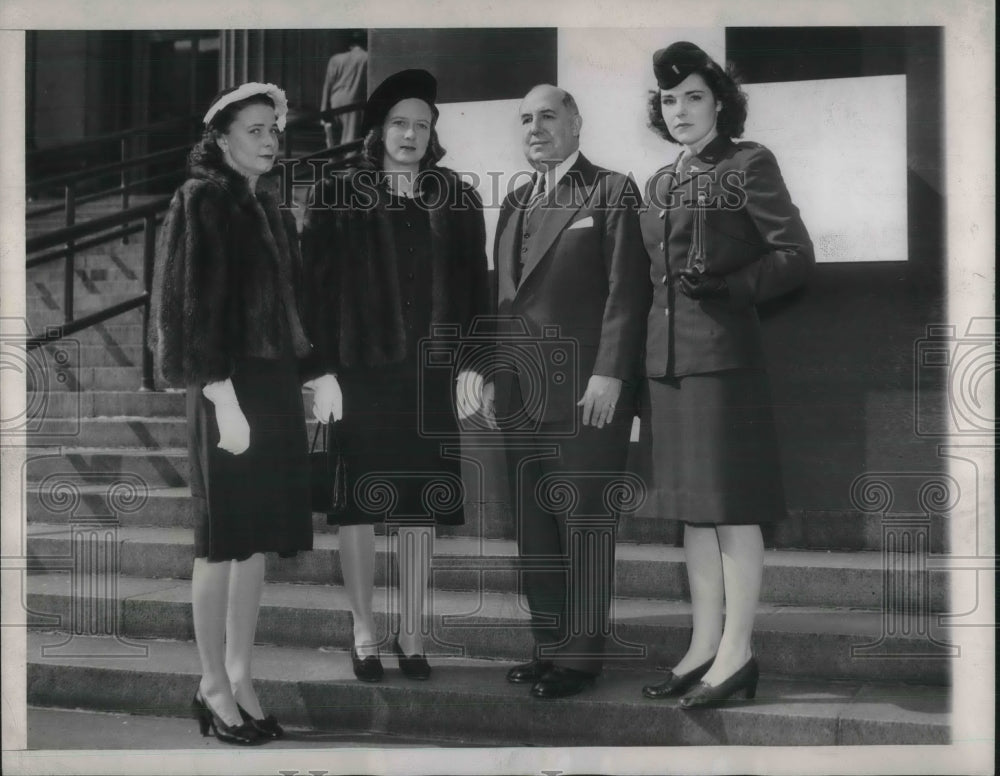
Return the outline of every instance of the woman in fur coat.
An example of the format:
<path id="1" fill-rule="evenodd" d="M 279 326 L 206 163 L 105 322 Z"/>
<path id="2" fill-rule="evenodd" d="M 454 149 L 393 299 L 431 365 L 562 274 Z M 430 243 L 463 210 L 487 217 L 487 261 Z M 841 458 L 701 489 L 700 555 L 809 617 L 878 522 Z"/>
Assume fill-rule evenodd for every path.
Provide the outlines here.
<path id="1" fill-rule="evenodd" d="M 338 420 L 338 436 L 348 469 L 348 513 L 328 518 L 339 526 L 340 559 L 353 622 L 352 664 L 358 679 L 378 682 L 383 675 L 373 614 L 374 570 L 374 524 L 386 522 L 387 534 L 396 541 L 400 604 L 400 626 L 391 646 L 406 677 L 428 679 L 431 670 L 424 653 L 425 611 L 435 524 L 462 524 L 464 496 L 459 466 L 457 421 L 476 412 L 481 404 L 482 378 L 471 368 L 464 368 L 459 343 L 475 316 L 488 312 L 489 297 L 484 222 L 480 197 L 452 171 L 436 166 L 443 153 L 436 136 L 436 80 L 424 70 L 406 70 L 389 77 L 374 91 L 365 108 L 364 167 L 324 180 L 306 217 L 302 245 L 307 277 L 307 331 L 315 346 L 314 411 L 319 421 Z"/>
<path id="2" fill-rule="evenodd" d="M 205 736 L 210 728 L 220 740 L 250 745 L 283 735 L 274 717 L 264 715 L 252 684 L 251 656 L 265 571 L 265 551 L 287 556 L 312 548 L 312 527 L 308 491 L 307 444 L 298 362 L 310 351 L 296 304 L 299 253 L 294 219 L 258 179 L 274 165 L 287 109 L 283 91 L 270 84 L 248 83 L 220 94 L 206 113 L 204 137 L 189 154 L 188 178 L 174 196 L 160 234 L 155 272 L 151 334 L 159 372 L 166 383 L 187 389 L 188 446 L 195 531 L 195 558 L 192 579 L 193 621 L 203 673 L 192 709 Z"/>

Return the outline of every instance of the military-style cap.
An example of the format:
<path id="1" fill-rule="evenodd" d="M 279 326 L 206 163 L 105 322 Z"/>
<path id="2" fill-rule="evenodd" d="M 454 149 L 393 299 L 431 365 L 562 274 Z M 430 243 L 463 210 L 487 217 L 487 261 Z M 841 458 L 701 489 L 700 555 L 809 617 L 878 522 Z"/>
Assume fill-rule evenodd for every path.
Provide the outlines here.
<path id="1" fill-rule="evenodd" d="M 698 46 L 686 41 L 679 41 L 655 52 L 653 56 L 653 71 L 660 89 L 672 89 L 693 73 L 704 68 L 712 62 L 711 58 Z"/>
<path id="2" fill-rule="evenodd" d="M 437 90 L 437 81 L 428 71 L 420 69 L 407 69 L 389 76 L 373 91 L 365 106 L 362 130 L 366 132 L 370 129 L 383 123 L 388 112 L 400 101 L 412 98 L 420 99 L 430 106 L 434 119 L 438 118 L 439 112 L 435 105 Z"/>

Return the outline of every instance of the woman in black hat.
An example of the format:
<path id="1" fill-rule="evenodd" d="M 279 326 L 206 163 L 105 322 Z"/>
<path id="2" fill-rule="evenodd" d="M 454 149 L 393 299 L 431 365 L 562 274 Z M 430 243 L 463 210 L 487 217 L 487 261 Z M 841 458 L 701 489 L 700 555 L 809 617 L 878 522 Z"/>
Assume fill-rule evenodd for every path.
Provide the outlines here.
<path id="1" fill-rule="evenodd" d="M 167 383 L 186 388 L 191 492 L 195 521 L 192 611 L 202 675 L 192 708 L 204 736 L 209 730 L 226 743 L 252 744 L 283 736 L 275 717 L 265 717 L 252 685 L 251 656 L 265 572 L 265 551 L 287 557 L 312 548 L 312 521 L 309 504 L 305 423 L 297 361 L 311 350 L 298 313 L 298 240 L 293 217 L 281 208 L 266 176 L 275 163 L 288 107 L 283 91 L 273 84 L 247 83 L 218 95 L 204 116 L 205 132 L 188 157 L 188 178 L 174 196 L 160 232 L 155 271 L 150 334 L 159 372 Z"/>
<path id="2" fill-rule="evenodd" d="M 437 165 L 444 154 L 437 137 L 436 80 L 424 70 L 406 70 L 390 76 L 375 89 L 367 103 L 364 118 L 363 166 L 320 183 L 304 224 L 303 251 L 307 276 L 307 328 L 315 344 L 314 414 L 323 423 L 334 417 L 348 472 L 349 509 L 328 521 L 339 526 L 340 559 L 353 622 L 352 664 L 358 679 L 378 682 L 383 675 L 372 608 L 375 558 L 374 524 L 386 522 L 387 534 L 395 539 L 400 602 L 400 626 L 391 646 L 406 677 L 426 680 L 431 670 L 424 656 L 425 614 L 435 524 L 462 524 L 464 497 L 458 457 L 458 419 L 476 412 L 481 401 L 482 377 L 460 362 L 459 337 L 468 330 L 474 316 L 487 313 L 489 301 L 484 219 L 480 197 L 452 171 Z"/>
<path id="3" fill-rule="evenodd" d="M 640 216 L 655 294 L 648 320 L 646 360 L 655 476 L 661 516 L 684 522 L 684 549 L 692 600 L 693 630 L 689 649 L 663 681 L 643 688 L 645 697 L 664 698 L 682 694 L 681 707 L 688 709 L 718 705 L 737 693 L 754 698 L 759 670 L 750 645 L 763 568 L 762 524 L 781 519 L 786 512 L 774 422 L 756 305 L 804 285 L 814 263 L 812 243 L 786 188 L 772 152 L 755 142 L 733 142 L 743 134 L 748 100 L 731 75 L 694 44 L 679 41 L 653 55 L 657 87 L 648 100 L 650 125 L 663 139 L 683 146 L 677 161 L 659 170 L 647 185 L 647 206 Z"/>

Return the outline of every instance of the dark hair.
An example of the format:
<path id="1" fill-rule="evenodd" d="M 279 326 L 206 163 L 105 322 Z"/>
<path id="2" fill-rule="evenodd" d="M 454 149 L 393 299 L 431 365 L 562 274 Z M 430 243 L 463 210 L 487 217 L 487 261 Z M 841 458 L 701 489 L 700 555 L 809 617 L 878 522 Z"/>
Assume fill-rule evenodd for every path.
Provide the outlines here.
<path id="1" fill-rule="evenodd" d="M 266 94 L 261 93 L 233 102 L 219 110 L 205 128 L 202 137 L 191 150 L 188 157 L 188 167 L 210 165 L 218 166 L 225 163 L 222 152 L 217 143 L 217 139 L 220 134 L 226 134 L 239 113 L 245 108 L 257 104 L 265 105 L 275 109 L 274 101 Z M 230 92 L 235 89 L 228 89 L 219 93 L 213 100 L 213 104 Z"/>
<path id="2" fill-rule="evenodd" d="M 715 100 L 722 105 L 717 118 L 716 128 L 718 133 L 731 139 L 741 137 L 744 131 L 747 114 L 747 95 L 740 89 L 737 73 L 731 65 L 724 69 L 713 60 L 709 60 L 707 65 L 694 71 L 701 76 L 711 91 Z M 667 141 L 674 143 L 678 142 L 670 133 L 662 116 L 660 89 L 650 90 L 647 104 L 648 122 L 651 129 Z"/>
<path id="3" fill-rule="evenodd" d="M 362 151 L 363 167 L 370 169 L 381 170 L 384 162 L 385 148 L 382 125 L 376 125 L 369 130 L 363 141 Z M 420 170 L 436 167 L 438 162 L 445 156 L 446 150 L 441 145 L 435 128 L 432 124 L 426 152 L 419 165 Z"/>

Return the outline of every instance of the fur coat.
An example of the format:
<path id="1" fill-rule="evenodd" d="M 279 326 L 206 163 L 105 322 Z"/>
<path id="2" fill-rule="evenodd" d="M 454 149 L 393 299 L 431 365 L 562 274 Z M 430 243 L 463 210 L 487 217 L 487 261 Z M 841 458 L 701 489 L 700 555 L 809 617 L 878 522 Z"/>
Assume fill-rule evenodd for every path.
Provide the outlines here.
<path id="1" fill-rule="evenodd" d="M 288 349 L 300 358 L 308 355 L 310 348 L 298 314 L 297 291 L 301 262 L 294 218 L 287 210 L 280 210 L 275 194 L 260 180 L 256 192 L 251 192 L 246 178 L 229 168 L 193 154 L 189 166 L 189 179 L 176 191 L 158 237 L 151 316 L 151 342 L 159 374 L 168 384 L 179 386 L 212 382 L 230 377 L 238 357 L 276 358 Z"/>
<path id="2" fill-rule="evenodd" d="M 379 172 L 365 169 L 342 172 L 321 182 L 314 191 L 314 200 L 307 213 L 302 236 L 306 329 L 316 349 L 307 373 L 318 374 L 352 368 L 380 367 L 405 360 L 407 347 L 395 242 L 387 206 L 389 192 Z M 482 203 L 477 193 L 451 170 L 436 167 L 426 173 L 421 186 L 421 201 L 429 213 L 431 249 L 431 324 L 456 324 L 460 335 L 467 334 L 474 318 L 489 313 L 490 297 Z"/>

